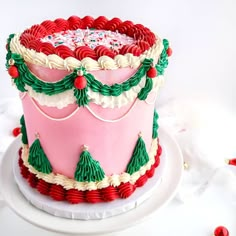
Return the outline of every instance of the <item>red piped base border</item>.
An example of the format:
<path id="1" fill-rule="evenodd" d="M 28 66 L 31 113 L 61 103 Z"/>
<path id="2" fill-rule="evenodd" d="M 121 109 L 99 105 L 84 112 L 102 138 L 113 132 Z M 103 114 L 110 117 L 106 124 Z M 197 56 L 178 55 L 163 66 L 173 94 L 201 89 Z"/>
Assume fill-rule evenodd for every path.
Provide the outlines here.
<path id="1" fill-rule="evenodd" d="M 135 191 L 137 187 L 142 187 L 148 180 L 150 178 L 154 175 L 155 169 L 159 166 L 160 160 L 160 156 L 162 152 L 162 149 L 160 145 L 158 145 L 158 150 L 155 157 L 155 162 L 147 172 L 143 175 L 133 184 L 129 183 L 121 183 L 118 187 L 110 186 L 102 189 L 81 191 L 76 189 L 72 189 L 68 190 L 64 189 L 62 185 L 52 184 L 48 183 L 43 180 L 38 178 L 35 174 L 31 173 L 27 167 L 25 166 L 21 157 L 22 149 L 19 150 L 19 158 L 18 163 L 20 168 L 20 172 L 23 178 L 25 178 L 31 187 L 36 189 L 41 194 L 49 196 L 53 199 L 57 201 L 66 201 L 72 204 L 84 203 L 85 202 L 89 203 L 108 202 L 112 201 L 119 198 L 128 198 Z"/>

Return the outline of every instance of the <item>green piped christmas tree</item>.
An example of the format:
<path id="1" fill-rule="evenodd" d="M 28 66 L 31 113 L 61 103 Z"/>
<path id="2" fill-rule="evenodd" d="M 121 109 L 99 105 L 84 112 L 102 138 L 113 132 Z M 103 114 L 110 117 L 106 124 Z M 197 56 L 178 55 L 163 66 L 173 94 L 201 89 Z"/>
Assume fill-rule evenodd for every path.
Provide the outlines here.
<path id="1" fill-rule="evenodd" d="M 24 115 L 23 114 L 20 120 L 21 127 L 22 139 L 22 143 L 24 144 L 28 144 L 28 140 L 27 135 L 25 123 Z"/>
<path id="2" fill-rule="evenodd" d="M 144 141 L 142 138 L 142 137 L 141 133 L 140 133 L 136 144 L 130 161 L 127 167 L 126 172 L 130 174 L 130 175 L 136 172 L 137 171 L 149 161 L 149 157 L 147 152 L 146 150 L 146 146 Z"/>
<path id="3" fill-rule="evenodd" d="M 52 167 L 42 147 L 40 143 L 39 136 L 40 135 L 36 134 L 36 138 L 32 145 L 30 146 L 29 153 L 29 157 L 28 161 L 30 165 L 34 167 L 37 171 L 47 174 L 51 173 L 52 171 Z"/>
<path id="4" fill-rule="evenodd" d="M 104 178 L 105 174 L 98 161 L 94 160 L 91 155 L 88 151 L 88 147 L 84 145 L 83 149 L 82 153 L 81 153 L 79 161 L 77 164 L 76 170 L 74 176 L 75 179 L 80 182 L 91 182 L 100 181 Z"/>

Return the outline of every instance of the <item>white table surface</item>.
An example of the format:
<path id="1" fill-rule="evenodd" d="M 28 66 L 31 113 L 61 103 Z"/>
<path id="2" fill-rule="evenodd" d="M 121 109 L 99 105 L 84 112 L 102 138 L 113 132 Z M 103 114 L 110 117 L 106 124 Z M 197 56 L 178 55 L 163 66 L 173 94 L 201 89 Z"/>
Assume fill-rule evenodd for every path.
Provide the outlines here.
<path id="1" fill-rule="evenodd" d="M 226 226 L 229 230 L 231 236 L 236 235 L 236 191 L 232 186 L 236 185 L 235 181 L 236 167 L 228 166 L 226 165 L 219 168 L 218 172 L 214 176 L 214 181 L 209 181 L 208 185 L 203 193 L 196 194 L 191 198 L 185 198 L 183 203 L 181 202 L 179 197 L 177 196 L 165 207 L 154 214 L 151 218 L 140 224 L 115 234 L 117 235 L 125 236 L 132 235 L 144 235 L 179 236 L 212 236 L 214 230 L 217 226 L 222 225 Z M 48 236 L 59 235 L 56 233 L 50 232 L 36 227 L 26 222 L 15 214 L 12 210 L 0 203 L 0 229 L 1 235 L 11 235 L 26 236 L 30 235 L 41 236 Z M 11 130 L 18 125 L 18 120 L 21 109 L 11 109 L 19 102 L 15 100 L 8 100 L 1 104 L 0 117 L 1 127 L 0 138 L 5 141 L 0 146 L 0 151 L 2 154 L 4 147 L 14 139 L 11 134 Z M 185 170 L 185 174 L 190 174 L 192 170 Z M 228 179 L 228 181 L 223 180 L 225 175 Z"/>

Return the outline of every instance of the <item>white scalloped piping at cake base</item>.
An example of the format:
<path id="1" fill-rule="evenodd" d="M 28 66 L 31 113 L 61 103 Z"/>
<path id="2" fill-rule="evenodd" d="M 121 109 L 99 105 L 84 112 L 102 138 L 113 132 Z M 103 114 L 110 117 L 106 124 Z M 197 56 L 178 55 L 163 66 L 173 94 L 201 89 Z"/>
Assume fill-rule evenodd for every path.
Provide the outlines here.
<path id="1" fill-rule="evenodd" d="M 136 172 L 131 175 L 127 173 L 123 173 L 119 175 L 117 175 L 105 176 L 103 180 L 102 181 L 90 182 L 79 182 L 75 180 L 59 174 L 49 173 L 51 174 L 46 174 L 39 172 L 32 167 L 28 162 L 28 160 L 29 150 L 28 145 L 23 145 L 22 153 L 22 157 L 21 157 L 23 161 L 25 166 L 27 167 L 29 171 L 37 176 L 37 178 L 41 179 L 47 182 L 47 183 L 56 184 L 63 186 L 63 188 L 67 190 L 71 189 L 75 189 L 83 191 L 90 190 L 95 190 L 105 188 L 109 186 L 114 186 L 114 187 L 118 186 L 122 183 L 124 183 L 128 182 L 132 184 L 133 184 L 143 175 L 148 171 L 155 162 L 155 156 L 157 152 L 158 148 L 158 143 L 157 139 L 153 139 L 151 145 L 151 147 L 149 153 L 149 159 L 148 163 L 140 168 L 140 170 Z"/>
<path id="2" fill-rule="evenodd" d="M 89 87 L 87 92 L 90 102 L 100 105 L 104 108 L 119 108 L 126 105 L 130 102 L 134 101 L 137 97 L 137 96 L 140 91 L 145 85 L 145 77 L 143 77 L 138 85 L 137 85 L 133 87 L 128 91 L 126 91 L 122 93 L 118 96 L 105 96 L 99 93 L 95 92 L 93 92 Z M 27 91 L 28 95 L 37 101 L 40 105 L 45 106 L 52 107 L 56 107 L 59 109 L 61 109 L 67 106 L 76 102 L 73 89 L 69 90 L 66 91 L 59 94 L 49 96 L 42 93 L 38 93 L 33 90 L 30 86 L 26 85 L 25 84 L 25 88 Z M 153 79 L 153 90 L 154 90 L 158 91 L 163 84 L 164 82 L 164 76 L 162 75 Z"/>
<path id="3" fill-rule="evenodd" d="M 114 59 L 107 56 L 101 56 L 97 61 L 93 59 L 87 57 L 79 61 L 78 59 L 71 57 L 64 59 L 55 54 L 47 55 L 41 52 L 37 52 L 32 49 L 28 49 L 21 44 L 19 39 L 21 34 L 16 34 L 12 39 L 10 43 L 10 49 L 12 53 L 16 53 L 21 55 L 25 61 L 31 63 L 50 68 L 72 71 L 76 68 L 83 66 L 87 70 L 91 70 L 89 71 L 96 70 L 107 69 L 111 70 L 128 67 L 133 68 L 138 68 L 144 60 L 145 58 L 152 59 L 154 64 L 156 64 L 161 53 L 164 47 L 160 38 L 156 35 L 156 43 L 148 50 L 139 56 L 135 56 L 130 53 L 123 55 L 120 54 L 114 57 Z"/>

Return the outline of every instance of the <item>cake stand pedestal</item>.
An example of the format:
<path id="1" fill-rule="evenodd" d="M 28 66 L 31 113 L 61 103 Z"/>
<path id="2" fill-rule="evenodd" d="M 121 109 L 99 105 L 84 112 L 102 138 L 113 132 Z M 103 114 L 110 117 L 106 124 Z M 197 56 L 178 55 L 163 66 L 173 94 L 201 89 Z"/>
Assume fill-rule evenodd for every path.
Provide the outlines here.
<path id="1" fill-rule="evenodd" d="M 69 235 L 69 234 L 84 235 L 101 235 L 113 233 L 123 230 L 140 223 L 149 218 L 169 202 L 175 195 L 181 180 L 183 169 L 183 160 L 181 150 L 176 142 L 164 129 L 160 129 L 159 132 L 160 141 L 162 146 L 165 151 L 166 165 L 162 175 L 162 180 L 152 192 L 152 196 L 136 208 L 121 214 L 100 220 L 73 220 L 54 216 L 40 210 L 29 203 L 19 190 L 13 176 L 13 164 L 19 147 L 16 141 L 11 144 L 5 153 L 2 160 L 0 168 L 0 185 L 3 197 L 6 203 L 16 214 L 30 223 L 44 229 Z"/>

